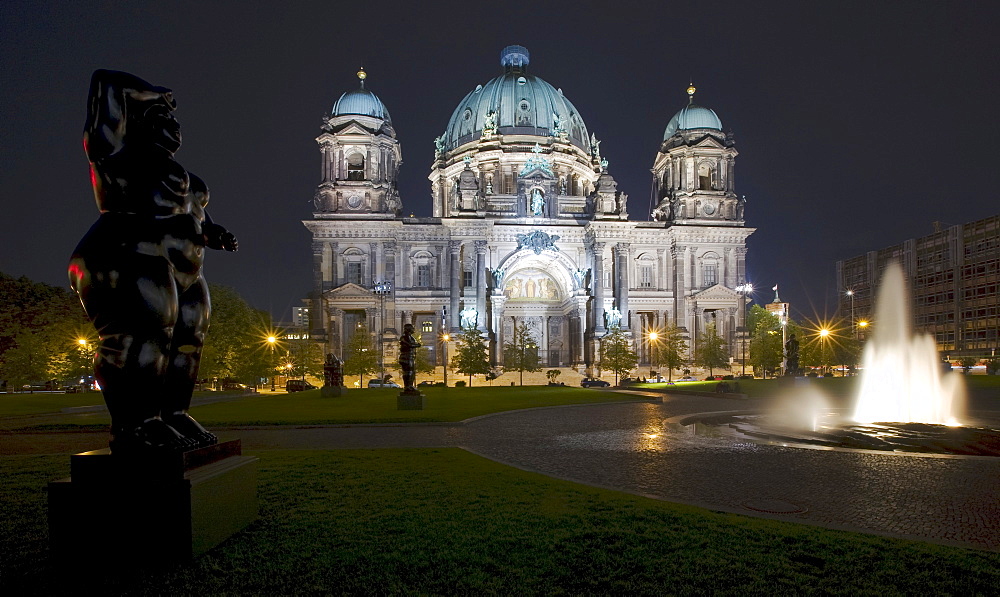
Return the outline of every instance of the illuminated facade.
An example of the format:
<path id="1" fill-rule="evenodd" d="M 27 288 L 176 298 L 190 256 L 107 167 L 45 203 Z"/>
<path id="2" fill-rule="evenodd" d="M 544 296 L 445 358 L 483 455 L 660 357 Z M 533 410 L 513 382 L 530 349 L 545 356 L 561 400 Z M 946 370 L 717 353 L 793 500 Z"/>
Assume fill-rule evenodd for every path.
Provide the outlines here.
<path id="1" fill-rule="evenodd" d="M 972 222 L 940 229 L 929 235 L 837 262 L 837 278 L 840 291 L 839 314 L 846 321 L 851 321 L 852 309 L 855 322 L 869 322 L 874 312 L 875 291 L 886 265 L 893 259 L 901 263 L 911 289 L 915 331 L 933 336 L 941 354 L 954 360 L 964 356 L 983 358 L 992 356 L 1000 346 L 1000 224 L 999 215 Z M 865 327 L 861 326 L 858 331 L 863 337 Z"/>
<path id="2" fill-rule="evenodd" d="M 314 218 L 303 222 L 313 235 L 312 337 L 326 341 L 328 351 L 340 354 L 351 333 L 362 326 L 383 337 L 389 363 L 403 324 L 413 322 L 424 346 L 439 348 L 441 335 L 471 322 L 489 337 L 493 362 L 502 366 L 502 349 L 517 322 L 529 325 L 544 366 L 585 369 L 599 360 L 599 341 L 614 324 L 633 335 L 641 362 L 648 362 L 648 332 L 672 324 L 684 329 L 693 340 L 712 323 L 738 356 L 737 331 L 742 328 L 741 296 L 733 289 L 745 281 L 746 238 L 754 231 L 744 225 L 743 203 L 734 192 L 733 171 L 736 148 L 714 112 L 691 102 L 670 120 L 652 167 L 658 203 L 650 221 L 629 221 L 628 196 L 619 190 L 600 151 L 600 142 L 562 91 L 530 73 L 527 49 L 512 45 L 501 53 L 502 74 L 475 89 L 459 102 L 442 135 L 435 139 L 430 175 L 432 218 L 400 217 L 402 206 L 394 185 L 402 155 L 385 105 L 364 86 L 340 97 L 317 139 L 322 153 L 322 180 L 316 192 Z"/>

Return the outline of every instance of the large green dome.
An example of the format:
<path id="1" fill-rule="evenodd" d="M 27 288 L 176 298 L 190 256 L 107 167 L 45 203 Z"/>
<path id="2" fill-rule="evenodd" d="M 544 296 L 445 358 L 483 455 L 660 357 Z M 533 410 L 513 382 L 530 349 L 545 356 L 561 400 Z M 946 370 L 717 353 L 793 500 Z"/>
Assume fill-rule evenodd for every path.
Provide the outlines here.
<path id="1" fill-rule="evenodd" d="M 541 78 L 528 74 L 525 69 L 529 61 L 528 50 L 520 46 L 509 46 L 500 54 L 505 73 L 474 89 L 459 103 L 450 119 L 443 137 L 444 150 L 449 151 L 481 136 L 488 117 L 495 118 L 496 132 L 500 134 L 551 136 L 557 133 L 556 126 L 565 131 L 571 143 L 589 152 L 589 135 L 585 123 L 573 104 L 557 89 Z"/>

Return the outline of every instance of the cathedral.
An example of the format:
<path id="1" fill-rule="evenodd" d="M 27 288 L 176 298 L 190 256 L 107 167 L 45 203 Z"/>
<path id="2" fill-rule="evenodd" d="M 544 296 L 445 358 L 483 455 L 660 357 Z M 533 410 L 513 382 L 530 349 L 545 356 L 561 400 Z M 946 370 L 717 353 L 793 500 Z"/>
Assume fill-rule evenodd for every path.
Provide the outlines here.
<path id="1" fill-rule="evenodd" d="M 340 357 L 355 330 L 366 329 L 383 349 L 386 363 L 393 362 L 402 325 L 409 323 L 440 365 L 446 357 L 445 337 L 473 324 L 489 339 L 492 364 L 503 367 L 503 349 L 517 324 L 528 325 L 544 367 L 570 367 L 588 374 L 600 360 L 600 341 L 615 326 L 630 334 L 642 363 L 649 363 L 650 332 L 672 325 L 684 330 L 690 351 L 710 325 L 725 339 L 734 358 L 739 358 L 745 299 L 735 288 L 746 281 L 746 239 L 754 230 L 744 223 L 744 203 L 734 189 L 735 145 L 714 111 L 694 103 L 695 87 L 688 87 L 688 102 L 668 120 L 658 152 L 651 158 L 656 208 L 641 220 L 629 220 L 628 194 L 620 190 L 600 152 L 600 141 L 562 90 L 533 74 L 527 48 L 513 45 L 502 50 L 499 74 L 461 98 L 435 145 L 429 176 L 433 217 L 405 217 L 396 182 L 403 154 L 386 106 L 365 84 L 365 71 L 359 71 L 360 87 L 344 93 L 334 104 L 316 139 L 322 156 L 321 180 L 315 193 L 313 218 L 303 222 L 312 235 L 313 285 L 310 313 L 311 336 Z"/>

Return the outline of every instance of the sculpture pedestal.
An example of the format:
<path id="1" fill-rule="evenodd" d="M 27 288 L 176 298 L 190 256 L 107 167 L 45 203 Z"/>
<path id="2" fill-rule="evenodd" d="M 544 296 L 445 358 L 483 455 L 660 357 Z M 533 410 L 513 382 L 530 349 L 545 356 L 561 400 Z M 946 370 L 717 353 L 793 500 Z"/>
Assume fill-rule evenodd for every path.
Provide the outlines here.
<path id="1" fill-rule="evenodd" d="M 397 395 L 397 410 L 423 410 L 426 405 L 426 396 L 417 390 L 404 390 Z"/>
<path id="2" fill-rule="evenodd" d="M 51 482 L 48 487 L 50 545 L 54 559 L 77 564 L 100 563 L 102 569 L 122 563 L 143 566 L 189 560 L 209 550 L 253 522 L 258 516 L 256 458 L 242 455 L 240 440 L 236 440 L 180 454 L 150 458 L 134 458 L 111 454 L 109 448 L 71 455 L 71 477 Z"/>
<path id="3" fill-rule="evenodd" d="M 325 398 L 334 397 L 344 396 L 347 392 L 347 388 L 343 386 L 323 386 L 321 389 L 321 397 Z"/>

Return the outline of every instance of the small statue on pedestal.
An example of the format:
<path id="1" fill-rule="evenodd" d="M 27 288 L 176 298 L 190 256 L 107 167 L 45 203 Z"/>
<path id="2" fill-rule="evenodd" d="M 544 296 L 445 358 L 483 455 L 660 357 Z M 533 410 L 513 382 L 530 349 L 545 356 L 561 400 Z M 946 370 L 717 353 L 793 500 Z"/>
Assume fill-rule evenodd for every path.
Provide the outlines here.
<path id="1" fill-rule="evenodd" d="M 414 328 L 413 324 L 408 323 L 404 325 L 403 334 L 400 339 L 400 350 L 398 362 L 402 370 L 402 376 L 404 384 L 404 388 L 403 393 L 419 393 L 415 387 L 416 369 L 416 349 L 422 346 L 416 339 L 413 334 Z"/>
<path id="2" fill-rule="evenodd" d="M 324 365 L 324 385 L 321 389 L 321 396 L 326 397 L 331 397 L 342 396 L 346 394 L 346 389 L 343 385 L 343 363 L 334 353 L 327 353 Z"/>

